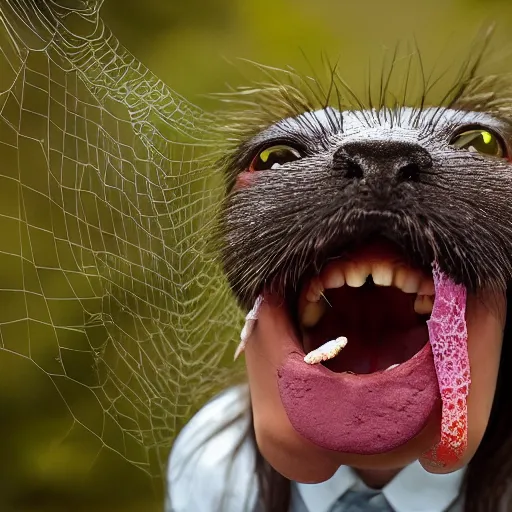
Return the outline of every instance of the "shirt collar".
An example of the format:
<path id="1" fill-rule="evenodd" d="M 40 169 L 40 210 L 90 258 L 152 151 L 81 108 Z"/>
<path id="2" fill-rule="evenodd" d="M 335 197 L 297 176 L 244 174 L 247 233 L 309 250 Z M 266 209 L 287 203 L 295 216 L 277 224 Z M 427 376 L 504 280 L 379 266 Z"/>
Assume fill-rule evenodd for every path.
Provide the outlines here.
<path id="1" fill-rule="evenodd" d="M 434 474 L 426 472 L 417 460 L 400 472 L 383 490 L 384 495 L 392 507 L 398 512 L 409 512 L 413 510 L 417 512 L 442 512 L 447 510 L 458 498 L 463 477 L 465 472 L 465 468 L 448 474 Z"/>
<path id="2" fill-rule="evenodd" d="M 396 512 L 444 512 L 459 496 L 461 483 L 465 468 L 449 474 L 441 475 L 431 474 L 424 470 L 418 460 L 402 470 L 397 476 L 382 489 L 384 496 Z M 312 512 L 328 512 L 335 502 L 350 489 L 365 487 L 355 472 L 348 467 L 342 465 L 329 480 L 316 484 L 297 484 L 297 489 L 308 510 Z"/>
<path id="3" fill-rule="evenodd" d="M 348 466 L 341 466 L 331 478 L 323 482 L 316 484 L 307 484 L 297 483 L 297 489 L 309 512 L 328 512 L 335 502 L 344 494 L 358 483 L 358 477 Z"/>

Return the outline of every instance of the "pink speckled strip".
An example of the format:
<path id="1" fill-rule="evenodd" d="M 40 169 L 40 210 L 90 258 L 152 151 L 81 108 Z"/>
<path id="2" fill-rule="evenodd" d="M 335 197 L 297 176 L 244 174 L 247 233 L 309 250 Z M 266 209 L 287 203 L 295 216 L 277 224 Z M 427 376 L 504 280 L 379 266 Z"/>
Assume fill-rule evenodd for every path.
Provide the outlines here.
<path id="1" fill-rule="evenodd" d="M 463 285 L 457 285 L 443 273 L 435 262 L 433 266 L 433 275 L 436 295 L 431 317 L 428 322 L 429 338 L 431 344 L 442 402 L 441 441 L 424 455 L 436 465 L 446 467 L 454 464 L 462 457 L 467 446 L 467 399 L 470 383 L 470 368 L 467 345 L 467 331 L 465 317 L 467 292 Z"/>

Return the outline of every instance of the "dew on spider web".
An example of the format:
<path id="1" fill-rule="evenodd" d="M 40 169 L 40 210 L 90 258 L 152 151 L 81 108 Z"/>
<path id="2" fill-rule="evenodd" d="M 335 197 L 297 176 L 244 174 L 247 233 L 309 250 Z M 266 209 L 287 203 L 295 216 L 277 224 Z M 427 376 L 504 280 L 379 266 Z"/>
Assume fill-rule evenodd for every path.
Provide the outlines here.
<path id="1" fill-rule="evenodd" d="M 63 444 L 77 425 L 97 440 L 98 450 L 111 449 L 153 476 L 161 473 L 177 430 L 197 407 L 234 376 L 223 367 L 229 342 L 237 339 L 241 319 L 207 243 L 223 186 L 203 155 L 208 154 L 207 115 L 168 88 L 122 47 L 100 20 L 101 1 L 46 2 L 23 0 L 3 3 L 0 9 L 0 296 L 0 367 L 7 376 L 14 361 L 22 361 L 23 374 L 11 375 L 13 385 L 31 386 L 25 380 L 49 382 L 70 416 L 69 431 L 54 442 Z"/>

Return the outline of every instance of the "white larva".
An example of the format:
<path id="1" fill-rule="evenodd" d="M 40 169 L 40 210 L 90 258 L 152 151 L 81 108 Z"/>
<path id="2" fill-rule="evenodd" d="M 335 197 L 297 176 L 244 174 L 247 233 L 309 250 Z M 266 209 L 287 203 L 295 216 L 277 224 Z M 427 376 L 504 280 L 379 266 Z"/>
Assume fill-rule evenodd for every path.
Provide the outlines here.
<path id="1" fill-rule="evenodd" d="M 314 350 L 310 352 L 304 357 L 304 361 L 308 364 L 316 364 L 332 359 L 338 355 L 341 351 L 347 344 L 347 337 L 339 337 L 334 340 L 331 340 Z"/>

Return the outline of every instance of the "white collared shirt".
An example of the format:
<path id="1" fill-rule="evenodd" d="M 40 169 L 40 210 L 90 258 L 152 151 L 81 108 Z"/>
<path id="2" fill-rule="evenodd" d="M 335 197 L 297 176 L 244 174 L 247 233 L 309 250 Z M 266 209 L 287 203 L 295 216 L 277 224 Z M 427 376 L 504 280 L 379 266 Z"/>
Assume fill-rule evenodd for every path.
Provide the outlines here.
<path id="1" fill-rule="evenodd" d="M 250 425 L 248 411 L 248 394 L 246 386 L 237 386 L 224 391 L 201 409 L 184 428 L 176 440 L 171 454 L 168 472 L 168 483 L 167 512 L 252 512 L 257 494 L 257 485 L 254 469 L 255 454 L 252 442 L 245 435 Z M 435 475 L 427 472 L 416 462 L 404 469 L 382 489 L 382 493 L 395 512 L 462 512 L 462 500 L 458 496 L 464 470 L 445 475 Z M 337 500 L 349 490 L 363 490 L 368 489 L 352 469 L 343 465 L 329 480 L 318 484 L 304 484 L 292 482 L 291 504 L 289 512 L 328 512 Z M 215 436 L 215 431 L 231 419 L 237 419 Z"/>

